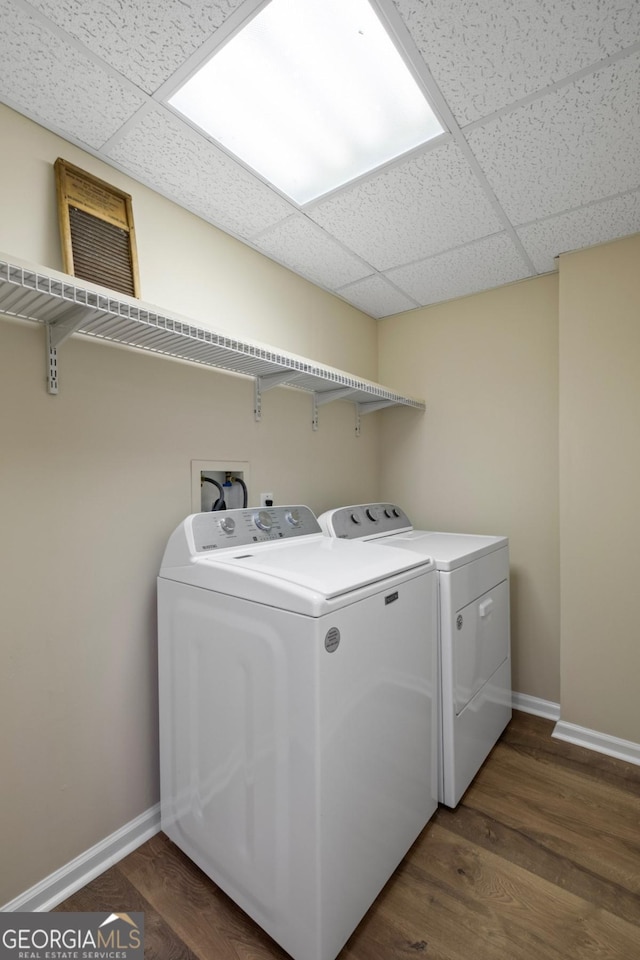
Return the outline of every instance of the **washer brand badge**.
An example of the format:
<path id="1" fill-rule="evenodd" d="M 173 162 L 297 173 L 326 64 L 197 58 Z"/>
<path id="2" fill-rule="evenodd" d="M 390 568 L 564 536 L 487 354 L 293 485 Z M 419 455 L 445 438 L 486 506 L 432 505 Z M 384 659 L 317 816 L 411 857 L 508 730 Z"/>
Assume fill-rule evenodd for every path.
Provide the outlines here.
<path id="1" fill-rule="evenodd" d="M 325 648 L 329 653 L 333 653 L 338 648 L 340 641 L 340 633 L 339 629 L 334 627 L 327 632 L 325 639 Z"/>
<path id="2" fill-rule="evenodd" d="M 0 960 L 144 960 L 144 914 L 140 912 L 130 913 L 96 913 L 90 912 L 24 913 L 0 913 Z"/>

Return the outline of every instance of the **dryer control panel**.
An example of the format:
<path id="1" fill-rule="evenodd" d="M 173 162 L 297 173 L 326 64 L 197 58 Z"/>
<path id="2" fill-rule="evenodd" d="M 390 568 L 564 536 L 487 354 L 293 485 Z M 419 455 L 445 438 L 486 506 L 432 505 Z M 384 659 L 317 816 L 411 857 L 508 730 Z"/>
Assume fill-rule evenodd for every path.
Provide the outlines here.
<path id="1" fill-rule="evenodd" d="M 388 503 L 369 503 L 338 508 L 323 514 L 319 519 L 320 526 L 324 532 L 331 536 L 343 539 L 361 539 L 366 537 L 383 536 L 412 530 L 411 522 L 403 510 L 396 505 Z"/>
<path id="2" fill-rule="evenodd" d="M 242 508 L 230 510 L 195 514 L 186 519 L 190 525 L 195 553 L 200 554 L 217 549 L 286 539 L 320 533 L 321 529 L 315 516 L 308 507 L 298 505 L 256 508 Z"/>

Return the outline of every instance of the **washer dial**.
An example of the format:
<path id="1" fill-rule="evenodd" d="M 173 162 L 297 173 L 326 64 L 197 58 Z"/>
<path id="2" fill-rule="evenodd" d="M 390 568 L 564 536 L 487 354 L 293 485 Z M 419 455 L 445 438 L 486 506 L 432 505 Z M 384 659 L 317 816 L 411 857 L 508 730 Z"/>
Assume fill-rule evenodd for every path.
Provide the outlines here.
<path id="1" fill-rule="evenodd" d="M 232 534 L 235 530 L 236 523 L 234 519 L 230 517 L 224 517 L 220 522 L 220 528 L 224 533 L 228 534 Z"/>
<path id="2" fill-rule="evenodd" d="M 264 532 L 269 532 L 272 528 L 272 519 L 267 511 L 262 510 L 255 514 L 254 515 L 254 521 L 257 528 Z"/>

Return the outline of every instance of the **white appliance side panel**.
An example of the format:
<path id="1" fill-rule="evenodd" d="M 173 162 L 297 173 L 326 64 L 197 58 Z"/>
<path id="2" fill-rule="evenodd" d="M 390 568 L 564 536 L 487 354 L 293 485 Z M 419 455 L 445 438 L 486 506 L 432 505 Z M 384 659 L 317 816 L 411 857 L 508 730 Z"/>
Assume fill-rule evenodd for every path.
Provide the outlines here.
<path id="1" fill-rule="evenodd" d="M 319 663 L 320 674 L 319 731 L 321 742 L 321 893 L 328 934 L 324 954 L 334 957 L 352 932 L 354 916 L 362 917 L 438 806 L 438 753 L 437 592 L 436 571 L 339 612 L 339 618 L 327 617 L 327 624 L 339 626 L 341 642 L 332 654 L 322 648 Z M 386 602 L 397 592 L 397 600 Z"/>
<path id="2" fill-rule="evenodd" d="M 162 826 L 165 833 L 297 960 L 332 960 L 437 807 L 436 572 L 432 570 L 322 618 L 305 617 L 162 579 L 158 582 L 160 681 Z"/>
<path id="3" fill-rule="evenodd" d="M 317 621 L 160 578 L 158 584 L 161 796 L 162 830 L 262 927 L 290 953 L 318 960 L 318 881 L 314 871 L 318 834 L 317 774 L 313 754 L 317 707 L 314 663 Z M 290 661 L 288 651 L 295 643 L 298 655 Z"/>

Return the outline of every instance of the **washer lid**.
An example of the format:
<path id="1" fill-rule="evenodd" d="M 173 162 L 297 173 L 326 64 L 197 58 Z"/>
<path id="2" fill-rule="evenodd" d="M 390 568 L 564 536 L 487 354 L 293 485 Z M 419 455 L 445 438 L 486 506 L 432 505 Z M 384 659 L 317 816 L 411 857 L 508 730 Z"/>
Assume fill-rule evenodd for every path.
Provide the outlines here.
<path id="1" fill-rule="evenodd" d="M 421 554 L 395 549 L 391 546 L 383 550 L 368 542 L 331 539 L 320 534 L 287 541 L 264 543 L 222 550 L 200 556 L 185 566 L 163 567 L 159 576 L 236 597 L 317 617 L 329 610 L 385 589 L 392 578 L 409 579 L 435 569 L 433 562 Z"/>
<path id="2" fill-rule="evenodd" d="M 401 550 L 377 551 L 370 544 L 360 541 L 348 543 L 320 535 L 280 544 L 263 544 L 204 557 L 196 562 L 216 570 L 223 569 L 243 577 L 267 578 L 318 593 L 329 599 L 352 591 L 422 565 L 429 559 L 422 555 L 409 555 Z"/>

